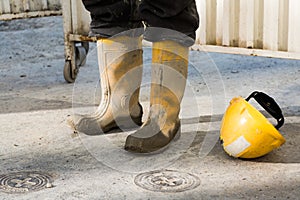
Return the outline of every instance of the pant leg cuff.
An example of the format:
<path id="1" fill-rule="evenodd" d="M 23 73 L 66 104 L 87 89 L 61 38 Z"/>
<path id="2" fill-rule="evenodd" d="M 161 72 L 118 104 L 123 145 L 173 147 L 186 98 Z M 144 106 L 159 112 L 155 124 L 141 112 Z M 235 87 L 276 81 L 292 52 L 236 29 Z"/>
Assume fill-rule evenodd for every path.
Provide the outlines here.
<path id="1" fill-rule="evenodd" d="M 170 40 L 181 44 L 181 45 L 189 47 L 193 45 L 195 41 L 195 33 L 186 33 L 188 34 L 183 33 L 173 30 L 164 28 L 156 27 L 147 27 L 145 30 L 144 35 L 144 39 L 151 42 L 157 42 L 161 41 Z"/>

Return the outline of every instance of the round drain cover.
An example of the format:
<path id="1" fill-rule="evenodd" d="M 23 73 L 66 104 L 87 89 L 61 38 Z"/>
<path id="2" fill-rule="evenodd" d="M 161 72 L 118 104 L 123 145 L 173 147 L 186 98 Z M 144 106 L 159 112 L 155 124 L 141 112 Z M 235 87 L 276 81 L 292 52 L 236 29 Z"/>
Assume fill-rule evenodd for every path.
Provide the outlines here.
<path id="1" fill-rule="evenodd" d="M 12 173 L 4 175 L 0 175 L 0 191 L 8 193 L 22 193 L 26 192 L 39 190 L 47 187 L 52 186 L 51 182 L 51 177 L 49 174 L 40 172 L 14 172 L 16 173 Z"/>
<path id="2" fill-rule="evenodd" d="M 181 192 L 193 189 L 199 186 L 200 184 L 200 180 L 197 176 L 187 173 L 177 171 L 169 170 L 161 170 L 163 171 L 157 170 L 159 171 L 153 171 L 140 174 L 135 177 L 135 184 L 143 188 L 151 191 L 162 192 Z"/>

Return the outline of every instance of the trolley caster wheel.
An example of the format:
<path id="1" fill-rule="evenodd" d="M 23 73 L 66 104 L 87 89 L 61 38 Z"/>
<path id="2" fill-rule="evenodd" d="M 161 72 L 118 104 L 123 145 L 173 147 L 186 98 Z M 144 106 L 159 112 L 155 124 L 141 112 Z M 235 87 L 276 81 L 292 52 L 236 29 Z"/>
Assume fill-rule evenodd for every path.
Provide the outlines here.
<path id="1" fill-rule="evenodd" d="M 66 61 L 64 67 L 63 76 L 64 74 L 64 79 L 69 83 L 74 83 L 74 82 L 76 78 L 76 74 L 74 78 L 72 71 L 71 61 Z"/>
<path id="2" fill-rule="evenodd" d="M 86 62 L 86 51 L 84 47 L 80 46 L 79 47 L 75 47 L 75 58 L 76 66 L 83 66 Z"/>
<path id="3" fill-rule="evenodd" d="M 83 42 L 81 43 L 84 48 L 85 48 L 86 52 L 86 55 L 88 53 L 89 49 L 89 42 Z"/>
<path id="4" fill-rule="evenodd" d="M 81 44 L 81 46 L 75 46 L 75 54 L 76 66 L 82 66 L 86 64 L 86 60 L 87 54 L 89 50 L 89 43 L 87 42 L 82 42 L 78 44 Z"/>

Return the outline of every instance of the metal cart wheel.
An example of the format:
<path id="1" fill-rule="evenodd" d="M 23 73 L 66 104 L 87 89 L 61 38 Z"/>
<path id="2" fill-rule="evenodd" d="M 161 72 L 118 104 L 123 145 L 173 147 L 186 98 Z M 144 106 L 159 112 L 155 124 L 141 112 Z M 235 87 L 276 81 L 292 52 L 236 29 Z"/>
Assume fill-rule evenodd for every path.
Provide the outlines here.
<path id="1" fill-rule="evenodd" d="M 73 77 L 71 62 L 72 61 L 69 60 L 65 61 L 64 70 L 63 72 L 64 78 L 68 83 L 73 83 L 75 81 L 76 77 Z"/>
<path id="2" fill-rule="evenodd" d="M 64 75 L 64 79 L 69 83 L 73 83 L 75 80 L 80 67 L 86 64 L 86 57 L 89 50 L 89 42 L 76 42 L 78 43 L 74 43 L 74 49 L 75 59 L 73 62 L 75 62 L 75 65 L 72 65 L 72 62 L 71 60 L 66 60 L 65 63 L 63 74 Z"/>
<path id="3" fill-rule="evenodd" d="M 81 43 L 76 43 L 79 44 L 81 45 L 77 47 L 75 43 L 75 61 L 77 66 L 82 66 L 86 64 L 86 57 L 89 50 L 89 43 L 87 42 L 79 42 Z"/>

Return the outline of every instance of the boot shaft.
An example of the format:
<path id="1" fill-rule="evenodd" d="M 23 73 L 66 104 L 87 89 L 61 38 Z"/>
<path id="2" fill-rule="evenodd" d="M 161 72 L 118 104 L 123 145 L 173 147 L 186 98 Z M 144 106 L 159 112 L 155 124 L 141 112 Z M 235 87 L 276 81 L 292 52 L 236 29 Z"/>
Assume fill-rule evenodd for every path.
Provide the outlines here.
<path id="1" fill-rule="evenodd" d="M 152 69 L 151 96 L 150 100 L 151 112 L 156 116 L 164 116 L 168 119 L 173 120 L 177 119 L 179 114 L 180 108 L 180 104 L 185 90 L 188 68 L 188 55 L 189 51 L 188 48 L 172 41 L 162 41 L 153 43 L 152 58 Z"/>
<path id="2" fill-rule="evenodd" d="M 100 76 L 102 80 L 109 79 L 109 86 L 113 89 L 118 80 L 128 72 L 133 69 L 137 67 L 141 67 L 143 61 L 142 54 L 143 54 L 142 47 L 142 37 L 134 38 L 126 36 L 118 36 L 120 37 L 100 39 L 97 42 L 98 61 Z M 138 79 L 138 76 L 142 74 L 140 73 L 136 75 Z"/>
<path id="3" fill-rule="evenodd" d="M 102 95 L 101 102 L 110 101 L 114 100 L 119 103 L 118 107 L 131 107 L 131 105 L 136 105 L 139 99 L 139 90 L 142 78 L 142 62 L 143 64 L 142 37 L 135 38 L 126 36 L 119 36 L 117 37 L 107 38 L 98 40 L 97 42 L 98 62 L 100 75 Z"/>

